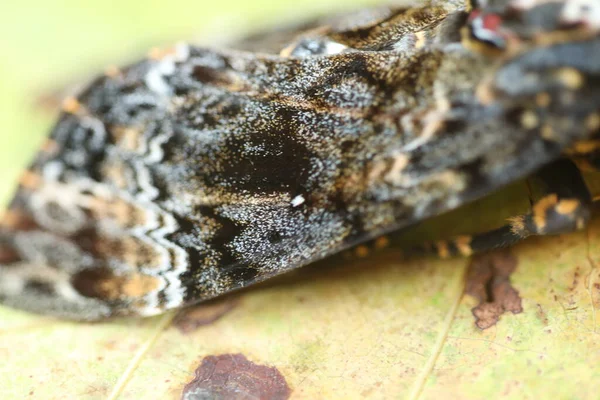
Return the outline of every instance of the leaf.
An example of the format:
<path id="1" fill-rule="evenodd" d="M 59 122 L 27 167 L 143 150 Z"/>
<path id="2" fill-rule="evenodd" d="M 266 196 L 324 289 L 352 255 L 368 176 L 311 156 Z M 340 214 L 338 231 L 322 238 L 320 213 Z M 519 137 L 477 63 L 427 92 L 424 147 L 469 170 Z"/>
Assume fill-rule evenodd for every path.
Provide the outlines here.
<path id="1" fill-rule="evenodd" d="M 44 398 L 111 399 L 180 398 L 184 390 L 205 390 L 214 394 L 217 381 L 225 376 L 224 385 L 240 394 L 264 393 L 282 396 L 288 387 L 292 399 L 378 398 L 479 399 L 596 398 L 600 390 L 599 300 L 600 296 L 600 221 L 596 220 L 587 231 L 558 237 L 534 238 L 510 250 L 518 264 L 510 279 L 522 299 L 523 313 L 502 315 L 498 323 L 485 330 L 477 328 L 471 310 L 479 301 L 463 293 L 469 260 L 463 259 L 444 261 L 427 257 L 403 262 L 399 249 L 390 249 L 359 260 L 330 259 L 278 279 L 198 307 L 144 320 L 128 319 L 92 324 L 66 322 L 0 307 L 0 399 Z M 122 54 L 156 35 L 171 34 L 178 37 L 216 16 L 217 10 L 207 10 L 190 0 L 175 0 L 166 9 L 146 7 L 141 1 L 128 2 L 117 14 L 108 2 L 95 1 L 84 8 L 68 1 L 51 7 L 40 0 L 37 14 L 31 14 L 32 5 L 7 4 L 6 21 L 0 29 L 2 53 L 16 56 L 0 66 L 4 79 L 0 83 L 1 109 L 0 162 L 4 197 L 47 130 L 49 118 L 28 109 L 39 86 L 49 87 L 48 82 L 66 81 L 71 73 L 86 74 L 90 65 L 99 66 L 96 57 Z M 449 215 L 418 228 L 423 237 L 454 220 L 488 219 L 489 202 L 473 205 L 478 212 Z M 252 3 L 254 19 L 263 4 Z"/>

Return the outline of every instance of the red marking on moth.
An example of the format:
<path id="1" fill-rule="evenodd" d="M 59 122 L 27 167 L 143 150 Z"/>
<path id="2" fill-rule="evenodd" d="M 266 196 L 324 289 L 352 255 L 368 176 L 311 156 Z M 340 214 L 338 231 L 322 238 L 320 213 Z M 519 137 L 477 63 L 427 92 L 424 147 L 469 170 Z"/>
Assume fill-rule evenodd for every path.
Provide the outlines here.
<path id="1" fill-rule="evenodd" d="M 470 14 L 468 18 L 469 22 L 473 21 L 475 19 L 481 15 L 482 14 L 481 10 L 473 10 Z"/>
<path id="2" fill-rule="evenodd" d="M 496 32 L 501 25 L 502 23 L 502 19 L 499 15 L 495 14 L 488 14 L 484 16 L 483 15 L 482 22 L 483 28 Z"/>

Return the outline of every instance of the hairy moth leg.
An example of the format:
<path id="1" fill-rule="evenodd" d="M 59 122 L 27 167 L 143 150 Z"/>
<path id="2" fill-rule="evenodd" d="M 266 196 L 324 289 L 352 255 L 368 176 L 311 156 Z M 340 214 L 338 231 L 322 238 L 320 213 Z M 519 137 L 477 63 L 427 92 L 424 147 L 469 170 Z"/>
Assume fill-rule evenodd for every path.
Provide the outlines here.
<path id="1" fill-rule="evenodd" d="M 544 167 L 529 179 L 539 181 L 542 191 L 540 198 L 533 202 L 530 212 L 509 218 L 506 225 L 493 230 L 470 236 L 465 235 L 416 247 L 408 251 L 409 254 L 433 253 L 443 258 L 459 255 L 468 256 L 474 253 L 510 246 L 530 236 L 537 235 L 550 235 L 566 233 L 583 229 L 587 224 L 591 215 L 590 209 L 592 201 L 590 193 L 577 166 L 570 159 L 561 159 Z"/>

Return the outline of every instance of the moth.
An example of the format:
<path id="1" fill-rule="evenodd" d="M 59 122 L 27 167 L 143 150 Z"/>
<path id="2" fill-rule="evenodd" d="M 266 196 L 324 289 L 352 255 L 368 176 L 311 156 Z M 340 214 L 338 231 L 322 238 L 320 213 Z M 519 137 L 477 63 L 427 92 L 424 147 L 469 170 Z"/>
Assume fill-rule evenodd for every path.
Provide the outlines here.
<path id="1" fill-rule="evenodd" d="M 463 236 L 434 244 L 432 249 L 441 256 L 462 255 L 511 244 L 527 236 L 559 233 L 583 228 L 590 217 L 591 196 L 581 176 L 579 168 L 600 166 L 600 4 L 593 0 L 482 0 L 471 3 L 455 0 L 423 3 L 410 7 L 382 7 L 304 25 L 302 30 L 282 30 L 218 49 L 181 44 L 122 69 L 112 68 L 75 97 L 66 100 L 61 114 L 48 139 L 24 175 L 0 225 L 0 300 L 5 304 L 27 310 L 81 320 L 95 320 L 118 315 L 151 315 L 209 299 L 307 264 L 361 243 L 386 244 L 381 237 L 489 194 L 514 180 L 533 176 L 544 182 L 545 192 L 528 213 L 510 218 L 503 227 L 474 236 Z"/>

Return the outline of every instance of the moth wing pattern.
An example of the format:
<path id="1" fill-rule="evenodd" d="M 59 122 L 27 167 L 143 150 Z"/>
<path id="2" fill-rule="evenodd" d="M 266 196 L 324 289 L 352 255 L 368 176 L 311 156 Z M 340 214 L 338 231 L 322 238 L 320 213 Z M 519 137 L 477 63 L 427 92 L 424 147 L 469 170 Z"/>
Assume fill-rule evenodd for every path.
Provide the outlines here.
<path id="1" fill-rule="evenodd" d="M 599 133 L 594 121 L 600 109 L 600 39 L 597 26 L 580 16 L 585 23 L 562 26 L 566 3 L 530 2 L 515 12 L 509 1 L 496 1 L 475 11 L 462 2 L 435 2 L 421 7 L 377 9 L 344 25 L 343 19 L 300 35 L 277 52 L 203 48 L 184 44 L 153 54 L 143 62 L 101 76 L 75 98 L 68 99 L 49 139 L 21 179 L 17 193 L 3 219 L 0 231 L 0 298 L 3 303 L 28 310 L 88 321 L 116 315 L 150 315 L 208 299 L 271 277 L 464 204 L 528 174 L 580 144 L 595 140 Z"/>

